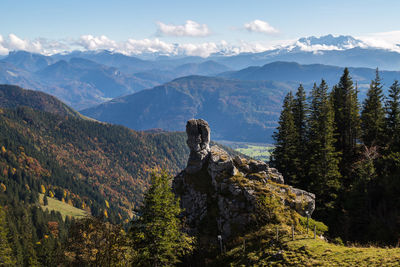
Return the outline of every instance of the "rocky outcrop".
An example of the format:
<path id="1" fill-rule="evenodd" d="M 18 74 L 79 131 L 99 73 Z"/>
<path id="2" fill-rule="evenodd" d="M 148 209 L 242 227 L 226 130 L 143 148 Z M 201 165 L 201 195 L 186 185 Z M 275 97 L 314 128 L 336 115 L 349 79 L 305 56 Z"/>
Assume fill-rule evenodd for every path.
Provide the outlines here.
<path id="1" fill-rule="evenodd" d="M 192 119 L 187 122 L 186 128 L 186 132 L 188 137 L 187 144 L 190 149 L 190 153 L 188 163 L 186 169 L 185 169 L 187 173 L 195 173 L 201 170 L 202 167 L 207 158 L 210 151 L 210 130 L 209 126 L 207 122 L 201 119 Z"/>
<path id="2" fill-rule="evenodd" d="M 280 201 L 282 205 L 297 211 L 301 215 L 311 214 L 315 207 L 315 195 L 311 193 L 284 184 L 284 177 L 274 168 L 270 168 L 264 161 L 250 160 L 237 156 L 233 158 L 224 150 L 217 146 L 210 147 L 210 129 L 206 121 L 193 119 L 187 122 L 186 130 L 188 137 L 187 143 L 190 149 L 190 155 L 187 166 L 181 173 L 176 176 L 173 182 L 174 191 L 180 198 L 186 221 L 193 235 L 204 233 L 214 236 L 221 234 L 224 238 L 228 238 L 254 224 L 260 198 L 267 196 L 272 196 Z"/>

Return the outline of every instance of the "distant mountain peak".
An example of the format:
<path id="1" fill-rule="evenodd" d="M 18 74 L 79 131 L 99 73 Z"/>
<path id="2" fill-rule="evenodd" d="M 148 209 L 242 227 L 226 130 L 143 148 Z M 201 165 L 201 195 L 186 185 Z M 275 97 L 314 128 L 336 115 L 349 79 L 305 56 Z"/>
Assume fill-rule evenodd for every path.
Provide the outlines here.
<path id="1" fill-rule="evenodd" d="M 305 51 L 331 50 L 342 50 L 349 49 L 357 47 L 364 47 L 366 46 L 364 42 L 351 36 L 347 35 L 343 35 L 335 36 L 331 34 L 318 37 L 313 36 L 305 37 L 298 39 L 294 45 L 290 46 L 291 49 L 297 49 Z"/>

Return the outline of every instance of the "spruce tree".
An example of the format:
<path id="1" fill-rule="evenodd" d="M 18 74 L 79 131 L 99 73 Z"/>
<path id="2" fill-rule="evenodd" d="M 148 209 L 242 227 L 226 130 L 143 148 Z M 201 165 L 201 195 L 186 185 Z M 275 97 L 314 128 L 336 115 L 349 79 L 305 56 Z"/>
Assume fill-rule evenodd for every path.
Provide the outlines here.
<path id="1" fill-rule="evenodd" d="M 179 216 L 182 211 L 179 205 L 179 199 L 176 199 L 174 194 L 171 190 L 170 183 L 172 178 L 165 170 L 151 175 L 151 185 L 144 197 L 144 204 L 139 211 L 139 218 L 133 221 L 131 230 L 133 243 L 133 248 L 137 253 L 135 260 L 135 266 L 172 266 L 179 262 L 179 258 L 192 250 L 193 239 L 183 232 L 182 225 Z"/>
<path id="2" fill-rule="evenodd" d="M 378 69 L 376 69 L 376 75 L 375 79 L 371 82 L 370 87 L 367 93 L 367 97 L 363 104 L 363 109 L 361 113 L 361 117 L 362 139 L 364 143 L 368 148 L 374 145 L 382 145 L 384 142 L 383 138 L 385 123 L 385 113 L 384 108 L 382 103 L 383 99 L 383 95 L 381 81 L 379 74 Z"/>
<path id="3" fill-rule="evenodd" d="M 357 154 L 357 145 L 360 135 L 360 128 L 359 105 L 357 97 L 358 91 L 353 87 L 353 83 L 347 68 L 345 68 L 338 84 L 333 89 L 331 95 L 331 99 L 334 111 L 335 135 L 336 140 L 335 145 L 337 152 L 341 153 L 341 157 L 340 170 L 341 174 L 349 179 L 352 170 L 352 166 Z"/>
<path id="4" fill-rule="evenodd" d="M 0 205 L 0 265 L 3 266 L 12 266 L 16 264 L 16 263 L 13 257 L 13 252 L 10 245 L 8 238 L 8 229 L 7 224 L 6 213 L 4 209 Z"/>
<path id="5" fill-rule="evenodd" d="M 278 131 L 274 133 L 273 137 L 275 141 L 275 148 L 272 154 L 271 159 L 271 164 L 279 170 L 284 176 L 286 180 L 289 184 L 293 183 L 297 184 L 297 174 L 298 176 L 297 168 L 299 165 L 299 159 L 296 157 L 297 153 L 297 133 L 296 131 L 293 113 L 293 104 L 294 100 L 291 91 L 286 96 L 283 103 L 283 108 L 279 120 L 279 125 L 277 128 Z"/>
<path id="6" fill-rule="evenodd" d="M 386 129 L 385 131 L 387 136 L 386 140 L 388 140 L 390 150 L 396 152 L 400 152 L 400 87 L 399 83 L 396 79 L 389 89 L 389 94 L 385 104 L 386 112 Z"/>
<path id="7" fill-rule="evenodd" d="M 304 159 L 307 158 L 306 152 L 307 150 L 307 127 L 308 105 L 306 99 L 306 94 L 304 89 L 301 83 L 296 93 L 293 104 L 293 112 L 294 122 L 296 133 L 296 153 L 295 157 L 297 165 L 296 167 L 297 171 L 297 181 L 292 181 L 292 185 L 293 184 L 300 187 L 304 187 L 306 177 Z"/>
<path id="8" fill-rule="evenodd" d="M 308 145 L 309 151 L 309 160 L 308 169 L 309 185 L 308 189 L 316 195 L 317 204 L 316 205 L 320 217 L 327 216 L 327 213 L 334 208 L 335 201 L 337 197 L 338 191 L 341 185 L 339 169 L 339 154 L 335 151 L 334 124 L 334 115 L 333 108 L 328 96 L 328 86 L 323 79 L 319 86 L 314 85 L 311 94 L 311 102 L 310 109 Z"/>

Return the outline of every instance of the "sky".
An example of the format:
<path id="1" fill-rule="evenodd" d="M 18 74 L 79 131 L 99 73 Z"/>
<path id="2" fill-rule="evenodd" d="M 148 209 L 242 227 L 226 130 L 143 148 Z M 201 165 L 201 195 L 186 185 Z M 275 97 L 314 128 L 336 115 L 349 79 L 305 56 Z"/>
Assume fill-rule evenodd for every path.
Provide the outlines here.
<path id="1" fill-rule="evenodd" d="M 48 54 L 66 50 L 79 49 L 83 50 L 114 49 L 128 53 L 135 53 L 179 50 L 184 52 L 206 56 L 208 52 L 226 49 L 235 50 L 239 52 L 257 52 L 268 49 L 274 46 L 287 44 L 301 37 L 329 35 L 349 35 L 386 47 L 400 43 L 400 0 L 337 0 L 333 1 L 313 0 L 212 0 L 183 1 L 171 0 L 148 0 L 144 1 L 128 0 L 66 0 L 0 0 L 0 54 L 5 54 L 13 50 L 26 50 Z"/>

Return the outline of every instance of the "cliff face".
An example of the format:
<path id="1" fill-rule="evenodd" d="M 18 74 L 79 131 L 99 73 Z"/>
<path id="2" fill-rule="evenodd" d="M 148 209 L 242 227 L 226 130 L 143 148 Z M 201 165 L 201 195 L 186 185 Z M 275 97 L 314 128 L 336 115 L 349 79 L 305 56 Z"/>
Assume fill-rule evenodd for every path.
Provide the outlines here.
<path id="1" fill-rule="evenodd" d="M 186 169 L 177 175 L 173 182 L 173 187 L 176 194 L 180 199 L 191 234 L 196 235 L 207 235 L 211 236 L 222 235 L 224 239 L 232 238 L 236 235 L 244 232 L 259 221 L 262 216 L 264 223 L 269 217 L 262 214 L 263 210 L 260 204 L 260 199 L 276 199 L 282 208 L 302 215 L 311 214 L 315 207 L 315 195 L 311 193 L 284 184 L 284 179 L 280 173 L 263 162 L 254 160 L 248 160 L 237 156 L 233 158 L 225 151 L 217 146 L 210 147 L 210 129 L 206 120 L 188 120 L 186 127 L 188 138 L 187 143 L 190 149 L 190 155 Z"/>

